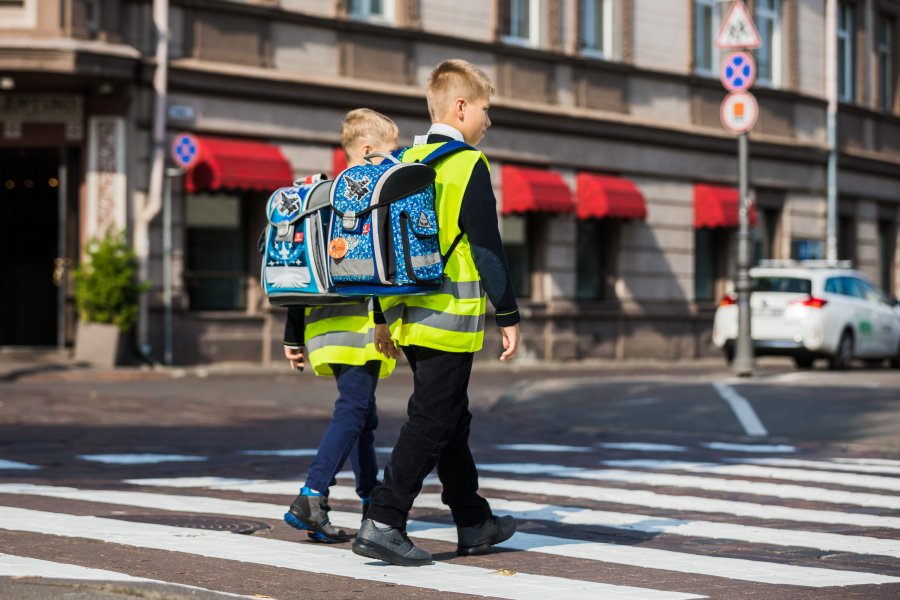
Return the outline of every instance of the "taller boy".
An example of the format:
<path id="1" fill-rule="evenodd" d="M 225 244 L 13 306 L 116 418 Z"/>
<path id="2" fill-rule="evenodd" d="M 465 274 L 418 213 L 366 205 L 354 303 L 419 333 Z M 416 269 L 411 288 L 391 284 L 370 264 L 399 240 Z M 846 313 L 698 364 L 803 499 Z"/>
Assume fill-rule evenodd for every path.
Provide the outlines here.
<path id="1" fill-rule="evenodd" d="M 385 471 L 384 484 L 372 490 L 370 508 L 352 547 L 355 553 L 399 565 L 416 566 L 431 563 L 431 554 L 413 545 L 405 531 L 406 518 L 427 474 L 436 466 L 443 488 L 442 500 L 450 507 L 458 532 L 458 554 L 480 554 L 515 533 L 515 518 L 493 516 L 486 500 L 478 495 L 478 473 L 468 445 L 470 421 L 467 391 L 474 353 L 483 347 L 486 291 L 494 306 L 503 338 L 502 360 L 510 360 L 518 351 L 520 319 L 499 230 L 487 158 L 475 149 L 458 152 L 436 163 L 436 194 L 442 254 L 449 252 L 440 291 L 431 295 L 382 298 L 382 306 L 393 337 L 405 353 L 414 373 L 414 390 L 408 405 L 408 421 L 404 424 Z M 436 67 L 429 78 L 426 93 L 432 125 L 426 136 L 416 137 L 416 144 L 403 154 L 403 162 L 419 161 L 441 144 L 455 139 L 475 146 L 491 124 L 488 113 L 493 84 L 483 72 L 464 60 L 447 60 Z"/>

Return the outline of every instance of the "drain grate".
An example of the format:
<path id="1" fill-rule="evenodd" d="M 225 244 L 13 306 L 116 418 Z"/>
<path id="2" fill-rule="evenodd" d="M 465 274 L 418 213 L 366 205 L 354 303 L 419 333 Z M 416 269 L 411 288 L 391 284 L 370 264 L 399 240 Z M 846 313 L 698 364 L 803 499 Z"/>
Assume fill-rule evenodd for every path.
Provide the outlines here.
<path id="1" fill-rule="evenodd" d="M 125 521 L 172 526 L 186 528 L 229 532 L 239 534 L 251 534 L 258 531 L 270 530 L 270 526 L 260 522 L 243 519 L 226 518 L 215 516 L 178 515 L 114 515 L 107 517 Z"/>

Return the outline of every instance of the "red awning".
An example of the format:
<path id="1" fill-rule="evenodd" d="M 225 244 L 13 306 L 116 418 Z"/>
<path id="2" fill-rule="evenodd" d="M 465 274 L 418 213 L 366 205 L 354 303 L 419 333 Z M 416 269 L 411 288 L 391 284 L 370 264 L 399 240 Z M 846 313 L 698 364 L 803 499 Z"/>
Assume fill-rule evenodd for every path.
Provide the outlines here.
<path id="1" fill-rule="evenodd" d="M 735 228 L 739 226 L 739 192 L 736 188 L 701 184 L 694 184 L 694 228 Z M 755 226 L 757 220 L 755 206 L 751 204 L 749 216 L 751 226 Z"/>
<path id="2" fill-rule="evenodd" d="M 197 136 L 199 143 L 197 162 L 187 171 L 185 179 L 185 188 L 187 192 L 192 193 L 204 190 L 235 189 L 264 190 L 269 191 L 279 187 L 292 185 L 293 173 L 290 165 L 278 147 L 267 143 L 241 140 Z"/>
<path id="3" fill-rule="evenodd" d="M 579 172 L 576 177 L 576 216 L 580 219 L 618 218 L 627 219 L 645 220 L 647 215 L 646 203 L 642 194 L 631 180 L 623 178 L 584 172 Z"/>
<path id="4" fill-rule="evenodd" d="M 501 171 L 503 191 L 502 214 L 533 212 L 564 213 L 574 211 L 574 204 L 571 191 L 559 174 L 549 170 L 509 165 L 503 165 Z"/>
<path id="5" fill-rule="evenodd" d="M 335 177 L 348 167 L 348 163 L 346 155 L 342 147 L 338 147 L 333 149 L 332 160 L 332 177 Z"/>

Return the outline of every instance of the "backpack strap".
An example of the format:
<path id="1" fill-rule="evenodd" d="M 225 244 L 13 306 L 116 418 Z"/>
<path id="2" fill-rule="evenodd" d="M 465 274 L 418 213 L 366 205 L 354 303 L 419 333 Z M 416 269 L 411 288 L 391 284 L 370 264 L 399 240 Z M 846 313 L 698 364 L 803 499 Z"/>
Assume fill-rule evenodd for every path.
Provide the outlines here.
<path id="1" fill-rule="evenodd" d="M 444 143 L 418 162 L 430 165 L 443 158 L 462 150 L 475 150 L 475 148 L 463 142 L 454 140 Z"/>

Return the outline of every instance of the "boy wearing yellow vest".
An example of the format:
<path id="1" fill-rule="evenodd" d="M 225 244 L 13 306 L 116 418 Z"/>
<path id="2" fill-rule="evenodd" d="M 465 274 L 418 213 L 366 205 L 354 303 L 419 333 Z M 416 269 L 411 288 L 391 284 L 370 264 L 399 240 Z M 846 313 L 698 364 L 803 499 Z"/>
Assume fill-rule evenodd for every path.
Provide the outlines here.
<path id="1" fill-rule="evenodd" d="M 468 445 L 470 418 L 467 390 L 474 354 L 483 346 L 486 292 L 496 310 L 496 321 L 502 332 L 504 351 L 499 359 L 510 360 L 516 353 L 519 341 L 519 315 L 500 235 L 487 158 L 474 148 L 452 154 L 436 163 L 436 208 L 442 254 L 449 252 L 440 291 L 429 295 L 381 298 L 381 304 L 393 338 L 406 355 L 414 373 L 414 390 L 408 405 L 408 419 L 402 429 L 385 470 L 384 483 L 372 490 L 368 511 L 351 550 L 357 554 L 405 566 L 429 565 L 432 555 L 412 544 L 406 534 L 406 519 L 426 476 L 435 466 L 443 488 L 442 499 L 450 508 L 458 532 L 458 555 L 480 554 L 515 534 L 516 522 L 512 516 L 494 517 L 486 500 L 478 495 L 478 473 Z M 419 161 L 440 145 L 455 139 L 475 146 L 491 123 L 487 113 L 494 86 L 484 73 L 464 60 L 447 60 L 436 67 L 429 78 L 426 93 L 432 125 L 426 136 L 418 136 L 414 145 L 403 153 L 403 162 Z"/>
<path id="2" fill-rule="evenodd" d="M 347 541 L 347 534 L 331 524 L 328 515 L 328 488 L 335 483 L 335 476 L 349 456 L 356 479 L 356 490 L 366 508 L 370 492 L 377 484 L 378 469 L 374 446 L 374 431 L 378 423 L 374 394 L 379 377 L 386 377 L 394 370 L 397 351 L 391 341 L 387 325 L 374 323 L 374 311 L 381 311 L 370 299 L 351 304 L 289 308 L 283 348 L 292 369 L 304 369 L 304 344 L 315 375 L 335 376 L 339 395 L 335 403 L 333 419 L 326 430 L 310 468 L 305 484 L 283 519 L 294 528 L 308 531 L 311 540 L 332 543 Z M 349 166 L 363 164 L 365 155 L 373 151 L 389 152 L 397 148 L 398 128 L 388 117 L 369 109 L 358 109 L 348 113 L 341 128 L 341 141 Z"/>

